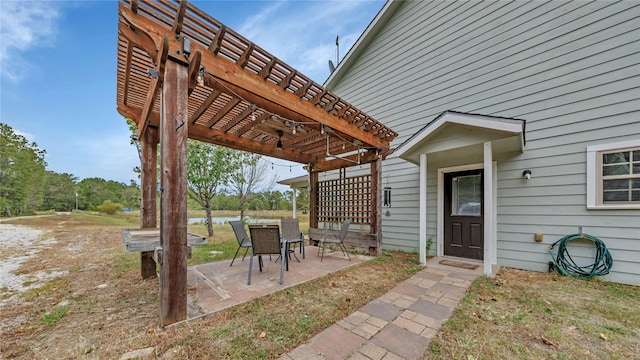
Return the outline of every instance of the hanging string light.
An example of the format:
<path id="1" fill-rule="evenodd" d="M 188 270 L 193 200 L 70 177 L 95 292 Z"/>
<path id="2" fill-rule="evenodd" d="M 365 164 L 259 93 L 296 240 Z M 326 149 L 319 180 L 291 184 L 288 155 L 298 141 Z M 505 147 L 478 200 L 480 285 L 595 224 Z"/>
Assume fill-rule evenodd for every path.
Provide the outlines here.
<path id="1" fill-rule="evenodd" d="M 320 124 L 320 133 L 324 135 L 332 132 L 332 137 L 336 137 L 343 141 L 342 150 L 346 149 L 346 144 L 347 142 L 355 146 L 360 150 L 374 149 L 379 150 L 374 147 L 364 147 L 359 144 L 352 142 L 341 137 L 339 133 L 333 131 L 330 127 L 326 129 L 324 124 Z M 273 120 L 276 120 L 293 123 L 292 130 L 293 135 L 297 133 L 297 126 L 312 125 L 317 125 L 319 122 L 301 122 L 285 119 L 276 114 L 269 112 L 264 109 L 260 109 L 268 115 L 272 116 Z M 231 94 L 251 104 L 252 109 L 250 117 L 253 122 L 257 120 L 256 111 L 258 108 L 255 104 L 251 103 L 241 96 L 223 84 L 221 85 Z M 281 134 L 277 145 L 275 146 L 278 148 L 282 148 Z M 359 127 L 364 131 L 368 131 L 368 127 L 364 124 Z M 205 70 L 201 69 L 202 78 L 204 78 Z"/>
<path id="2" fill-rule="evenodd" d="M 297 167 L 300 166 L 300 169 L 304 170 L 304 165 L 301 164 L 299 165 L 280 164 L 266 159 L 265 157 L 262 157 L 262 160 L 270 165 L 272 170 L 274 170 L 275 167 L 288 167 L 290 172 L 293 172 L 293 167 L 299 168 Z"/>
<path id="3" fill-rule="evenodd" d="M 251 119 L 254 123 L 256 119 L 256 117 L 255 112 L 257 107 L 255 106 L 257 105 L 253 104 L 252 105 Z"/>

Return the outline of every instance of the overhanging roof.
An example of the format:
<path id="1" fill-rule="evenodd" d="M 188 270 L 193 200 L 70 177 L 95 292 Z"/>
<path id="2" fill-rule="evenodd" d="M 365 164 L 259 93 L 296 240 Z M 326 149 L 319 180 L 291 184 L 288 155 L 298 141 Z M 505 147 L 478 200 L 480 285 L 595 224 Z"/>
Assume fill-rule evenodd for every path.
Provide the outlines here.
<path id="1" fill-rule="evenodd" d="M 308 175 L 304 175 L 302 176 L 296 177 L 282 180 L 277 182 L 279 183 L 277 184 L 285 185 L 289 185 L 291 189 L 305 188 L 309 186 L 309 177 Z"/>
<path id="2" fill-rule="evenodd" d="M 394 155 L 418 165 L 420 154 L 425 154 L 449 151 L 479 144 L 489 141 L 499 144 L 498 152 L 508 152 L 512 151 L 523 152 L 525 143 L 525 120 L 458 112 L 454 111 L 445 111 L 398 147 Z"/>
<path id="3" fill-rule="evenodd" d="M 324 171 L 384 158 L 391 153 L 390 143 L 398 134 L 316 83 L 194 6 L 185 2 L 168 1 L 156 2 L 131 0 L 119 3 L 117 86 L 117 107 L 120 114 L 135 121 L 140 135 L 150 126 L 158 127 L 160 120 L 160 98 L 165 64 L 168 59 L 183 63 L 189 67 L 188 132 L 190 138 L 214 144 L 311 165 L 313 171 Z"/>

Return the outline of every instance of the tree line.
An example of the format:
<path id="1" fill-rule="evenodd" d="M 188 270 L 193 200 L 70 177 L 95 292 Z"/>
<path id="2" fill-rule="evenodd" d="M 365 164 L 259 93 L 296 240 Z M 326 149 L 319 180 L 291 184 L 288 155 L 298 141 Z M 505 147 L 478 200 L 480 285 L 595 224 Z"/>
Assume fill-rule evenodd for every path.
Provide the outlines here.
<path id="1" fill-rule="evenodd" d="M 140 186 L 132 179 L 129 184 L 98 178 L 89 178 L 80 180 L 72 174 L 55 172 L 47 169 L 47 164 L 45 160 L 46 151 L 38 148 L 37 144 L 14 132 L 10 126 L 0 123 L 0 216 L 32 215 L 39 211 L 50 211 L 92 210 L 99 211 L 129 209 L 136 210 L 140 209 Z M 188 140 L 188 203 L 190 209 L 204 209 L 210 221 L 211 210 L 239 210 L 244 218 L 244 210 L 291 210 L 291 192 L 272 191 L 276 178 L 266 178 L 268 164 L 258 155 L 248 153 L 201 142 Z M 297 203 L 300 210 L 308 210 L 308 192 L 304 189 L 297 194 Z M 209 229 L 210 236 L 214 230 Z"/>

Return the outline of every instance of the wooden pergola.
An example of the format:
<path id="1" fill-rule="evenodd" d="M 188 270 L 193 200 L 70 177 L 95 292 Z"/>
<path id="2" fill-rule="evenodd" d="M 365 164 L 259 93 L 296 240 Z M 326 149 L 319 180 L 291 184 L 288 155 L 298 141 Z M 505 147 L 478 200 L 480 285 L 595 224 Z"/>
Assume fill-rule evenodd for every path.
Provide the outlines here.
<path id="1" fill-rule="evenodd" d="M 117 109 L 121 115 L 136 122 L 142 150 L 142 203 L 141 228 L 156 228 L 157 145 L 161 144 L 160 185 L 160 244 L 163 256 L 160 268 L 160 301 L 162 326 L 174 323 L 186 318 L 187 230 L 187 138 L 304 164 L 309 172 L 311 191 L 311 239 L 322 224 L 338 223 L 347 218 L 367 229 L 367 235 L 350 237 L 356 244 L 368 246 L 371 253 L 377 253 L 381 247 L 380 206 L 381 160 L 391 153 L 390 143 L 398 134 L 324 88 L 186 1 L 132 1 L 119 2 L 117 84 Z M 141 270 L 143 277 L 155 276 L 156 266 L 152 251 L 141 254 Z M 370 175 L 347 177 L 345 168 L 370 163 Z M 318 180 L 318 173 L 340 169 L 339 178 L 324 182 Z"/>

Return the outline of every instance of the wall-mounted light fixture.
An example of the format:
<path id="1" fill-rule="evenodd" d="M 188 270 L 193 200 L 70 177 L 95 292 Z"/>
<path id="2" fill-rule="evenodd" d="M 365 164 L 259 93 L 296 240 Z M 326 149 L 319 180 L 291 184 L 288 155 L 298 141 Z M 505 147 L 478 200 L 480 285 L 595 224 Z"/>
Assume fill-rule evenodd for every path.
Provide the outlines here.
<path id="1" fill-rule="evenodd" d="M 278 141 L 276 145 L 276 148 L 282 149 L 283 147 L 282 141 L 281 140 L 283 133 L 283 131 L 279 130 L 277 131 L 278 137 Z"/>
<path id="2" fill-rule="evenodd" d="M 531 178 L 532 172 L 531 170 L 527 169 L 528 170 L 524 170 L 522 174 L 524 179 L 527 180 L 529 180 Z"/>
<path id="3" fill-rule="evenodd" d="M 383 206 L 388 207 L 392 206 L 391 205 L 391 190 L 392 188 L 388 186 L 384 186 L 386 187 L 383 187 Z"/>

